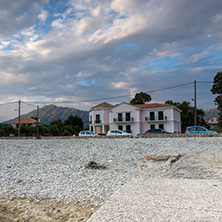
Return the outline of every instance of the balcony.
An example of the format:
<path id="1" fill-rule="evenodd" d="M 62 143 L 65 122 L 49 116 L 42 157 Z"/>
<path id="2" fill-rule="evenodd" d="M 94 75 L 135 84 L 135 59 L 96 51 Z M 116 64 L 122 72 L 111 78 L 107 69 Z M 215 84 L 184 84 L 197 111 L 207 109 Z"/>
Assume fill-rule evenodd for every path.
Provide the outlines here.
<path id="1" fill-rule="evenodd" d="M 148 122 L 163 122 L 167 121 L 167 116 L 164 116 L 161 118 L 157 116 L 156 116 L 152 118 L 148 117 L 145 117 L 145 121 Z"/>
<path id="2" fill-rule="evenodd" d="M 130 118 L 120 118 L 122 119 L 118 118 L 120 119 L 116 118 L 113 118 L 113 122 L 118 123 L 125 123 L 134 122 L 134 118 L 132 117 Z"/>
<path id="3" fill-rule="evenodd" d="M 101 120 L 95 120 L 94 123 L 97 124 L 101 123 Z"/>

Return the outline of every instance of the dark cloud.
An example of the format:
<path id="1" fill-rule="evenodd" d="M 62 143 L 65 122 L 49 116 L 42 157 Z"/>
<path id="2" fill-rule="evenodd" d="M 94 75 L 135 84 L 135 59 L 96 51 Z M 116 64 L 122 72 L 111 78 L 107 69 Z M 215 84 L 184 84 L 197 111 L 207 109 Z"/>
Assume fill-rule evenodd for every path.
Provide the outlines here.
<path id="1" fill-rule="evenodd" d="M 42 8 L 44 5 L 48 0 L 18 0 L 20 1 L 14 0 L 1 0 L 0 3 L 0 31 L 1 29 L 0 36 L 0 40 L 6 38 L 11 35 L 17 33 L 15 32 L 20 31 L 31 26 L 35 25 L 36 19 L 37 19 L 37 15 L 41 12 Z"/>

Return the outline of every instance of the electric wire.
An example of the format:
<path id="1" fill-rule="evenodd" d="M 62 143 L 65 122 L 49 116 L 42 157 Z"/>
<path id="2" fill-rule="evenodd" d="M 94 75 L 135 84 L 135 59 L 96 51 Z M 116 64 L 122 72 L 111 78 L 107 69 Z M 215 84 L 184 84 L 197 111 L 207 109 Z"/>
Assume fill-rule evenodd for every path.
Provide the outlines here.
<path id="1" fill-rule="evenodd" d="M 12 104 L 17 103 L 17 101 L 13 101 L 15 102 L 4 103 L 0 103 L 0 106 Z"/>
<path id="2" fill-rule="evenodd" d="M 213 81 L 197 81 L 197 83 L 213 83 Z"/>
<path id="3" fill-rule="evenodd" d="M 23 103 L 30 106 L 36 107 L 36 106 L 27 102 L 21 101 Z"/>
<path id="4" fill-rule="evenodd" d="M 32 101 L 28 103 L 39 103 L 43 104 L 54 103 L 58 104 L 59 103 L 72 103 L 89 102 L 95 101 L 106 100 L 117 99 L 127 97 L 131 97 L 131 95 L 127 94 L 129 95 L 124 95 L 112 97 L 108 97 L 93 99 L 85 100 L 81 100 L 73 101 L 75 100 L 69 101 L 46 101 L 48 102 L 40 101 Z M 144 93 L 149 93 L 158 92 L 171 89 L 180 87 L 193 84 L 193 82 L 190 82 L 186 83 L 178 85 L 168 87 L 154 90 L 148 91 L 147 91 Z"/>
<path id="5" fill-rule="evenodd" d="M 133 95 L 131 95 L 127 94 L 129 95 L 124 95 L 109 97 L 99 98 L 93 99 L 79 100 L 55 101 L 30 101 L 26 102 L 22 101 L 21 102 L 28 105 L 36 107 L 32 104 L 47 104 L 52 103 L 57 104 L 61 103 L 62 104 L 69 103 L 73 103 L 90 102 L 104 100 L 118 99 L 121 98 L 131 97 Z M 189 85 L 193 84 L 195 82 L 190 82 L 182 84 L 181 84 L 164 88 L 156 89 L 148 91 L 145 91 L 145 93 L 150 93 L 159 92 L 167 90 L 172 89 Z M 0 106 L 5 105 L 14 104 L 12 103 L 16 103 L 19 101 L 14 101 L 16 102 L 4 103 L 0 103 Z M 196 81 L 196 83 L 214 83 L 211 81 Z"/>

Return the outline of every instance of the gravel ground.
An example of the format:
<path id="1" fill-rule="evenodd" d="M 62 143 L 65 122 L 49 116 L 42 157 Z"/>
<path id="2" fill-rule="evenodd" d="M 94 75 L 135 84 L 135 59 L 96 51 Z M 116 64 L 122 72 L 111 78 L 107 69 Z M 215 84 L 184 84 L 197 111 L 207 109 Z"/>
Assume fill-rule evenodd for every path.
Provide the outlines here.
<path id="1" fill-rule="evenodd" d="M 0 201 L 18 198 L 45 199 L 51 199 L 57 201 L 63 200 L 68 203 L 70 202 L 84 206 L 86 205 L 101 206 L 117 190 L 130 179 L 137 178 L 157 177 L 158 176 L 170 178 L 217 179 L 222 180 L 222 137 L 207 137 L 205 138 L 144 138 L 136 139 L 132 138 L 112 139 L 50 139 L 33 140 L 35 139 L 15 140 L 0 140 L 0 160 L 1 164 L 0 177 Z M 91 160 L 105 167 L 106 165 L 106 169 L 87 169 L 86 166 Z"/>

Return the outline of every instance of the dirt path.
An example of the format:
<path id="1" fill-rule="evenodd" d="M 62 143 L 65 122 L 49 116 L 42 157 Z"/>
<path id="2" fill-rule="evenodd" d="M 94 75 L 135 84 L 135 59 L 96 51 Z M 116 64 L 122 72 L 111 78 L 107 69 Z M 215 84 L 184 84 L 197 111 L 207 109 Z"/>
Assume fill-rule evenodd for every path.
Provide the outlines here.
<path id="1" fill-rule="evenodd" d="M 39 222 L 39 221 L 43 222 L 47 222 L 51 221 L 56 222 L 64 221 L 71 222 L 82 222 L 87 220 L 98 208 L 86 206 L 82 206 L 74 205 L 71 203 L 56 202 L 49 200 L 39 200 L 41 201 L 30 199 L 13 199 L 15 200 L 0 202 L 0 222 Z"/>

